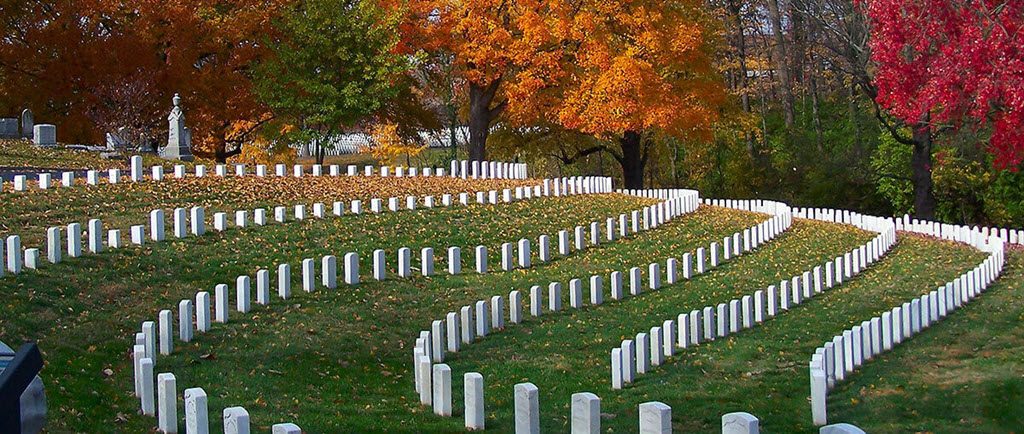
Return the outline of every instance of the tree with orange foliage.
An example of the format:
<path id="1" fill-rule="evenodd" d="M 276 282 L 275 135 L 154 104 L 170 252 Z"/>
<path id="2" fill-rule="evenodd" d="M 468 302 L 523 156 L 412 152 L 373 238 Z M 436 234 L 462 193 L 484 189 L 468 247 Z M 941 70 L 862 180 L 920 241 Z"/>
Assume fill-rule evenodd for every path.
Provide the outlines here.
<path id="1" fill-rule="evenodd" d="M 551 60 L 557 61 L 558 40 L 545 30 L 545 17 L 556 0 L 410 0 L 406 10 L 407 16 L 402 25 L 403 47 L 407 52 L 423 52 L 438 58 L 444 58 L 451 73 L 457 76 L 452 82 L 466 85 L 468 98 L 468 121 L 470 133 L 469 159 L 483 161 L 486 157 L 486 142 L 491 128 L 508 107 L 508 102 L 502 91 L 503 85 L 514 77 L 518 71 Z"/>
<path id="2" fill-rule="evenodd" d="M 711 62 L 717 31 L 700 0 L 573 0 L 413 0 L 412 12 L 403 29 L 407 46 L 453 54 L 457 73 L 465 79 L 469 88 L 470 159 L 484 159 L 487 134 L 499 115 L 505 115 L 513 126 L 530 126 L 548 123 L 611 140 L 616 146 L 604 144 L 583 149 L 565 158 L 566 163 L 595 152 L 608 152 L 620 162 L 628 188 L 640 188 L 655 133 L 687 138 L 710 138 L 711 128 L 726 97 L 721 81 Z"/>
<path id="3" fill-rule="evenodd" d="M 0 110 L 11 112 L 26 106 L 33 109 L 39 119 L 58 124 L 65 141 L 100 141 L 111 125 L 96 125 L 96 118 L 117 121 L 120 111 L 140 109 L 124 105 L 138 98 L 122 98 L 110 89 L 133 86 L 161 111 L 148 126 L 154 137 L 166 131 L 165 111 L 173 94 L 180 93 L 188 106 L 195 155 L 223 161 L 241 151 L 240 147 L 260 124 L 269 119 L 269 110 L 254 97 L 249 75 L 249 66 L 266 52 L 260 41 L 273 29 L 272 20 L 290 0 L 196 0 L 173 2 L 158 0 L 131 0 L 116 2 L 100 0 L 41 0 L 0 7 L 5 36 L 0 44 Z M 147 105 L 144 112 L 151 113 L 154 107 Z"/>
<path id="4" fill-rule="evenodd" d="M 574 158 L 589 153 L 604 151 L 612 155 L 621 165 L 626 188 L 642 188 L 645 169 L 658 133 L 679 138 L 709 140 L 721 107 L 726 101 L 724 88 L 712 62 L 716 34 L 712 19 L 704 10 L 704 3 L 698 0 L 584 0 L 574 5 L 574 13 L 554 14 L 551 28 L 562 40 L 561 70 L 543 69 L 544 75 L 519 77 L 508 90 L 512 120 L 523 125 L 539 119 L 552 119 L 566 128 L 592 134 L 613 141 L 616 146 L 600 145 L 579 151 Z"/>

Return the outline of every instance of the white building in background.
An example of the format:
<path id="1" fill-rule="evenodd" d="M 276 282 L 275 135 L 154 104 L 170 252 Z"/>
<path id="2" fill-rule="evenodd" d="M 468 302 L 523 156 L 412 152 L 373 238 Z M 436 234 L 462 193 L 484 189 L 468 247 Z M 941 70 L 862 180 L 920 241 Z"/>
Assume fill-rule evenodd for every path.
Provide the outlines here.
<path id="1" fill-rule="evenodd" d="M 332 156 L 353 154 L 368 146 L 370 142 L 370 135 L 363 133 L 351 133 L 338 136 L 332 140 L 326 151 L 326 156 Z M 449 129 L 437 131 L 420 131 L 420 140 L 431 148 L 451 148 L 451 139 Z M 456 145 L 463 145 L 469 142 L 469 127 L 457 127 L 455 131 L 455 139 Z M 311 156 L 314 144 L 309 143 L 294 146 L 300 157 Z"/>

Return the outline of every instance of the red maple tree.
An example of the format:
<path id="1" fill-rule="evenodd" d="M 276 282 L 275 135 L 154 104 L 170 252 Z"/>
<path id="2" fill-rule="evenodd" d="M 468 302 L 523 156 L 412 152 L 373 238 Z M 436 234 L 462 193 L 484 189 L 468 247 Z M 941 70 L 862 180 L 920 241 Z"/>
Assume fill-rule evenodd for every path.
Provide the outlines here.
<path id="1" fill-rule="evenodd" d="M 877 102 L 909 125 L 917 124 L 926 118 L 934 130 L 948 127 L 989 129 L 992 133 L 986 149 L 993 154 L 995 168 L 1017 170 L 1024 158 L 1024 0 L 866 0 L 866 10 L 871 22 L 871 42 L 872 58 L 877 67 L 875 79 L 878 90 Z"/>

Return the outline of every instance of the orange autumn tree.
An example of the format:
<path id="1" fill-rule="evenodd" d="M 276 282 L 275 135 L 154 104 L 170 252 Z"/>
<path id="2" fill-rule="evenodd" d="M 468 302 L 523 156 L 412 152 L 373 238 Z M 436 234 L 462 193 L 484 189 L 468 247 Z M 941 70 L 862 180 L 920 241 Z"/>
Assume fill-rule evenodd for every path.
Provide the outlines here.
<path id="1" fill-rule="evenodd" d="M 407 16 L 401 28 L 403 40 L 402 48 L 407 52 L 422 54 L 426 61 L 444 66 L 438 68 L 455 77 L 445 82 L 466 86 L 465 92 L 468 97 L 468 125 L 470 132 L 469 159 L 483 161 L 486 157 L 486 143 L 491 128 L 509 106 L 503 91 L 505 83 L 516 78 L 520 71 L 549 68 L 561 60 L 558 48 L 560 42 L 549 30 L 545 21 L 555 9 L 565 10 L 560 1 L 542 0 L 409 0 L 406 10 Z"/>
<path id="2" fill-rule="evenodd" d="M 37 120 L 56 123 L 61 141 L 101 141 L 107 132 L 127 123 L 145 123 L 157 145 L 166 140 L 166 117 L 173 94 L 180 93 L 193 136 L 194 154 L 222 161 L 242 151 L 240 145 L 252 139 L 252 133 L 271 118 L 269 110 L 254 97 L 249 72 L 251 64 L 264 54 L 263 39 L 273 32 L 273 20 L 290 0 L 194 0 L 170 2 L 159 0 L 41 0 L 30 2 L 14 2 L 17 7 L 0 8 L 6 38 L 0 40 L 0 109 L 9 112 L 26 105 L 35 111 Z M 133 89 L 128 96 L 122 89 Z"/>
<path id="3" fill-rule="evenodd" d="M 169 92 L 179 92 L 185 100 L 189 125 L 193 132 L 193 153 L 222 163 L 228 158 L 241 153 L 243 144 L 251 140 L 260 127 L 273 118 L 268 107 L 258 100 L 253 90 L 250 67 L 266 54 L 264 39 L 275 33 L 274 21 L 293 0 L 193 0 L 182 2 L 170 2 L 154 0 L 135 0 L 143 37 L 153 45 L 167 72 L 166 86 Z"/>
<path id="4" fill-rule="evenodd" d="M 546 120 L 567 128 L 607 139 L 603 143 L 576 151 L 575 155 L 564 157 L 566 163 L 595 152 L 607 152 L 621 164 L 626 188 L 642 188 L 645 167 L 660 136 L 708 140 L 726 98 L 724 89 L 712 63 L 717 34 L 712 19 L 705 11 L 703 2 L 696 0 L 583 0 L 562 6 L 576 13 L 557 13 L 546 16 L 546 29 L 560 41 L 560 61 L 547 64 L 545 68 L 520 71 L 519 76 L 508 84 L 509 116 L 514 123 L 526 126 Z"/>

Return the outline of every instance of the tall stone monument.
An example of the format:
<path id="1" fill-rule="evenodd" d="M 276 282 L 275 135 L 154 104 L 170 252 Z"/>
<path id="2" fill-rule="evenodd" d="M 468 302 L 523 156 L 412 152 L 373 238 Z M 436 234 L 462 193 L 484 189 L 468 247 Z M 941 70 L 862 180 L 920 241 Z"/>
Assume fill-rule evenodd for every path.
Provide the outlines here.
<path id="1" fill-rule="evenodd" d="M 185 121 L 184 114 L 179 105 L 181 99 L 179 95 L 175 94 L 173 101 L 174 106 L 168 118 L 169 124 L 169 132 L 167 145 L 160 149 L 159 153 L 162 158 L 175 160 L 192 161 L 194 157 L 191 152 L 191 131 L 185 125 Z"/>
<path id="2" fill-rule="evenodd" d="M 21 115 L 21 126 L 22 136 L 25 138 L 33 138 L 34 130 L 34 118 L 33 114 L 31 110 L 26 108 L 23 111 Z"/>

